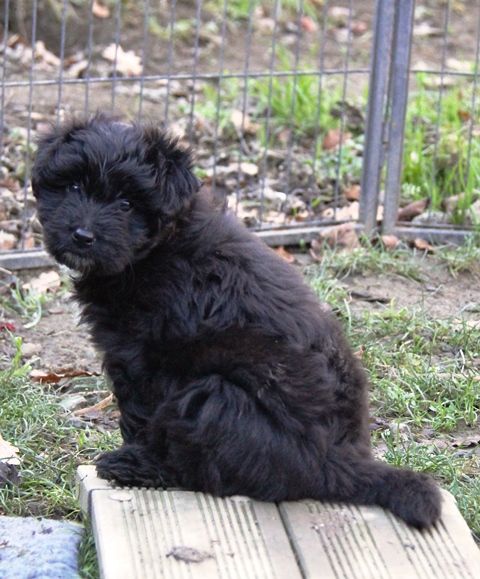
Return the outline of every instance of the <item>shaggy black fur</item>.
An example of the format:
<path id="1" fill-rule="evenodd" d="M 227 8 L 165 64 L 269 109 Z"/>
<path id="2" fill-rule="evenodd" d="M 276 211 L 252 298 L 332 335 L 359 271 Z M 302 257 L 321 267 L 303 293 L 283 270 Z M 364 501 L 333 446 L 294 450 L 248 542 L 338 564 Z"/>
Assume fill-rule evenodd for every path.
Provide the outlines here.
<path id="1" fill-rule="evenodd" d="M 440 515 L 440 493 L 429 477 L 372 460 L 369 438 L 366 376 L 349 347 L 336 320 L 318 302 L 299 274 L 227 213 L 215 207 L 201 192 L 191 169 L 190 155 L 157 129 L 125 124 L 99 116 L 54 130 L 40 141 L 33 173 L 33 184 L 47 247 L 55 258 L 80 272 L 74 288 L 99 349 L 119 403 L 124 446 L 100 457 L 96 465 L 100 476 L 128 485 L 177 485 L 218 495 L 245 494 L 267 502 L 311 498 L 381 505 L 420 529 L 434 523 Z"/>

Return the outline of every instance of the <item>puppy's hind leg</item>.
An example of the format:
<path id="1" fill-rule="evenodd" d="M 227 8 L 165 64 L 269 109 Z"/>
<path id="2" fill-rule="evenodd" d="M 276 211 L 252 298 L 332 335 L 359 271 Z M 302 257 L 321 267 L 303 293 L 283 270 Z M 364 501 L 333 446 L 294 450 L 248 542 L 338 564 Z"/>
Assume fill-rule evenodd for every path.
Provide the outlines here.
<path id="1" fill-rule="evenodd" d="M 354 458 L 339 452 L 331 453 L 323 470 L 322 493 L 318 498 L 344 501 L 368 505 L 376 504 L 389 510 L 409 524 L 420 529 L 429 527 L 437 521 L 441 514 L 441 497 L 438 487 L 428 475 L 404 469 L 395 468 L 383 463 L 369 459 Z"/>
<path id="2" fill-rule="evenodd" d="M 171 486 L 175 484 L 171 477 L 168 476 L 157 457 L 150 452 L 146 447 L 138 444 L 126 444 L 117 450 L 100 455 L 96 462 L 96 468 L 99 477 L 107 480 L 111 480 L 123 486 L 156 487 L 164 487 Z"/>

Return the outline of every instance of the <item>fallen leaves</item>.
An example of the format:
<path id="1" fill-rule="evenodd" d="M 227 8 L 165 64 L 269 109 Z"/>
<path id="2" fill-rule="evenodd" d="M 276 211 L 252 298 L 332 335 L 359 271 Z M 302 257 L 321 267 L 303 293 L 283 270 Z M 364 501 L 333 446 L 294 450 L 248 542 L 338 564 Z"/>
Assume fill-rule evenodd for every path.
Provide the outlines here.
<path id="1" fill-rule="evenodd" d="M 121 45 L 115 45 L 113 42 L 102 51 L 102 57 L 114 64 L 116 71 L 126 77 L 139 76 L 142 72 L 142 66 L 140 57 L 137 56 L 133 50 L 125 51 Z"/>
<path id="2" fill-rule="evenodd" d="M 352 134 L 348 132 L 343 131 L 339 129 L 330 129 L 325 135 L 322 142 L 322 146 L 325 151 L 329 151 L 334 149 L 342 145 L 347 141 L 352 138 Z"/>
<path id="3" fill-rule="evenodd" d="M 101 4 L 98 0 L 94 0 L 92 6 L 92 12 L 94 16 L 100 19 L 104 19 L 109 18 L 110 14 L 110 10 L 108 6 Z"/>
<path id="4" fill-rule="evenodd" d="M 432 253 L 435 251 L 435 247 L 432 245 L 426 240 L 422 238 L 415 238 L 412 243 L 413 247 L 422 251 L 429 252 L 427 253 Z"/>
<path id="5" fill-rule="evenodd" d="M 397 236 L 393 235 L 382 235 L 381 234 L 380 239 L 383 245 L 386 249 L 391 250 L 396 249 L 400 244 L 400 240 Z"/>
<path id="6" fill-rule="evenodd" d="M 19 449 L 15 446 L 9 442 L 4 439 L 0 433 L 0 461 L 10 464 L 20 465 L 20 459 L 18 455 Z"/>
<path id="7" fill-rule="evenodd" d="M 0 251 L 8 251 L 14 249 L 16 245 L 17 241 L 16 236 L 3 230 L 0 230 Z"/>
<path id="8" fill-rule="evenodd" d="M 91 418 L 97 417 L 101 411 L 105 410 L 108 407 L 113 403 L 113 393 L 111 393 L 97 403 L 93 405 L 75 410 L 72 413 L 76 416 Z"/>
<path id="9" fill-rule="evenodd" d="M 344 194 L 346 199 L 351 202 L 354 201 L 360 201 L 361 189 L 360 185 L 356 184 L 352 184 L 344 190 Z"/>
<path id="10" fill-rule="evenodd" d="M 323 229 L 320 233 L 318 239 L 312 241 L 311 246 L 310 253 L 313 259 L 317 261 L 321 259 L 321 254 L 324 244 L 333 247 L 350 250 L 360 247 L 360 243 L 356 229 L 355 223 L 349 222 Z"/>
<path id="11" fill-rule="evenodd" d="M 175 546 L 167 553 L 166 557 L 172 557 L 178 561 L 182 561 L 186 563 L 200 563 L 210 558 L 214 558 L 212 554 L 208 552 L 199 550 L 191 547 L 181 546 Z"/>
<path id="12" fill-rule="evenodd" d="M 41 273 L 38 277 L 32 279 L 26 283 L 22 286 L 24 290 L 36 292 L 40 294 L 49 292 L 53 292 L 60 288 L 61 284 L 61 280 L 59 275 L 57 271 L 52 270 L 50 271 Z"/>
<path id="13" fill-rule="evenodd" d="M 18 468 L 21 463 L 18 453 L 19 453 L 19 449 L 15 446 L 3 438 L 0 433 L 0 487 L 9 484 L 18 484 L 20 478 Z"/>
<path id="14" fill-rule="evenodd" d="M 232 111 L 230 116 L 230 120 L 235 129 L 239 134 L 250 135 L 255 135 L 260 128 L 259 124 L 253 122 L 248 114 L 236 109 Z"/>
<path id="15" fill-rule="evenodd" d="M 85 377 L 98 376 L 98 373 L 85 371 L 86 370 L 78 370 L 70 368 L 66 368 L 53 371 L 50 371 L 35 369 L 30 372 L 30 378 L 34 381 L 38 382 L 42 384 L 47 383 L 54 384 L 59 382 L 65 378 L 70 378 Z"/>
<path id="16" fill-rule="evenodd" d="M 274 250 L 276 254 L 289 263 L 294 263 L 295 261 L 295 256 L 286 250 L 283 246 L 280 246 L 274 249 Z"/>
<path id="17" fill-rule="evenodd" d="M 420 215 L 425 212 L 429 205 L 430 201 L 427 197 L 410 203 L 398 211 L 398 221 L 412 221 L 415 217 Z"/>
<path id="18" fill-rule="evenodd" d="M 353 201 L 353 202 L 343 207 L 334 208 L 332 207 L 328 208 L 322 212 L 322 216 L 326 219 L 335 219 L 339 221 L 357 221 L 359 217 L 359 201 Z"/>

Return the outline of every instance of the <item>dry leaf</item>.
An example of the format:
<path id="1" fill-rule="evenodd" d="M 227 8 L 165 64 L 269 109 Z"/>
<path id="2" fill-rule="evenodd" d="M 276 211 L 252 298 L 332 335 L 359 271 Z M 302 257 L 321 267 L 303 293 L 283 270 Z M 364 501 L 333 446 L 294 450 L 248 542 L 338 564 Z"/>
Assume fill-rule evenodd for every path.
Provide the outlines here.
<path id="1" fill-rule="evenodd" d="M 12 249 L 15 248 L 17 240 L 15 235 L 6 232 L 2 230 L 0 230 L 0 250 L 3 251 L 7 251 Z"/>
<path id="2" fill-rule="evenodd" d="M 354 352 L 354 356 L 358 359 L 362 360 L 365 352 L 365 346 L 362 346 L 362 345 L 355 351 Z"/>
<path id="3" fill-rule="evenodd" d="M 327 228 L 321 231 L 319 236 L 319 240 L 312 241 L 312 248 L 316 254 L 321 245 L 323 240 L 331 247 L 350 249 L 360 247 L 360 243 L 358 237 L 355 227 L 355 223 L 349 222 Z"/>
<path id="4" fill-rule="evenodd" d="M 348 132 L 343 132 L 339 129 L 330 129 L 326 134 L 323 140 L 322 146 L 324 150 L 330 150 L 334 149 L 345 142 L 350 139 L 352 135 Z"/>
<path id="5" fill-rule="evenodd" d="M 428 252 L 433 252 L 435 251 L 435 247 L 430 244 L 429 242 L 424 239 L 420 238 L 416 238 L 413 242 L 413 246 L 417 249 Z"/>
<path id="6" fill-rule="evenodd" d="M 77 409 L 72 413 L 76 416 L 82 416 L 89 415 L 97 413 L 106 408 L 112 403 L 113 399 L 113 393 L 110 393 L 108 396 L 101 400 L 97 403 L 91 406 Z"/>
<path id="7" fill-rule="evenodd" d="M 351 290 L 350 294 L 352 298 L 372 303 L 389 303 L 391 300 L 387 297 L 378 295 L 374 295 L 369 292 L 361 290 Z"/>
<path id="8" fill-rule="evenodd" d="M 366 33 L 367 32 L 369 27 L 367 23 L 363 21 L 353 21 L 351 25 L 351 30 L 354 36 L 360 36 Z"/>
<path id="9" fill-rule="evenodd" d="M 141 75 L 142 71 L 141 59 L 132 51 L 124 51 L 120 45 L 117 46 L 113 43 L 103 50 L 102 55 L 103 58 L 113 63 L 116 61 L 116 71 L 128 77 Z"/>
<path id="10" fill-rule="evenodd" d="M 0 462 L 13 465 L 20 465 L 20 459 L 18 455 L 19 449 L 3 438 L 0 433 Z"/>
<path id="11" fill-rule="evenodd" d="M 458 117 L 462 122 L 466 122 L 470 121 L 472 117 L 470 111 L 464 110 L 458 110 L 457 113 Z"/>
<path id="12" fill-rule="evenodd" d="M 247 162 L 241 162 L 239 168 L 242 173 L 249 176 L 254 176 L 258 174 L 258 167 L 256 164 Z"/>
<path id="13" fill-rule="evenodd" d="M 67 70 L 68 76 L 72 78 L 81 78 L 88 67 L 88 60 L 84 59 L 82 59 L 72 64 Z"/>
<path id="14" fill-rule="evenodd" d="M 351 184 L 344 192 L 345 197 L 349 201 L 359 201 L 361 192 L 361 188 L 360 185 L 356 184 Z"/>
<path id="15" fill-rule="evenodd" d="M 275 253 L 289 263 L 294 263 L 295 259 L 294 255 L 287 251 L 283 246 L 280 246 L 274 249 Z"/>
<path id="16" fill-rule="evenodd" d="M 300 20 L 300 25 L 302 29 L 309 33 L 312 33 L 316 31 L 318 27 L 315 21 L 311 18 L 307 16 L 302 16 Z"/>
<path id="17" fill-rule="evenodd" d="M 477 433 L 463 437 L 456 437 L 452 444 L 453 447 L 465 448 L 469 448 L 480 445 L 480 434 Z"/>
<path id="18" fill-rule="evenodd" d="M 57 290 L 61 284 L 60 275 L 55 271 L 53 270 L 48 272 L 44 272 L 36 278 L 34 278 L 27 283 L 22 286 L 24 290 L 30 290 L 34 291 L 38 293 L 44 293 Z"/>
<path id="19" fill-rule="evenodd" d="M 46 49 L 45 45 L 43 41 L 37 41 L 35 44 L 35 58 L 42 61 L 47 64 L 55 67 L 59 67 L 61 63 L 60 59 L 54 54 L 47 49 Z"/>
<path id="20" fill-rule="evenodd" d="M 244 116 L 243 111 L 237 110 L 233 110 L 230 119 L 233 125 L 237 132 L 241 133 L 243 130 L 243 134 L 254 135 L 259 131 L 260 125 L 252 122 L 248 114 L 246 112 Z"/>
<path id="21" fill-rule="evenodd" d="M 30 378 L 35 381 L 41 383 L 57 383 L 64 378 L 87 377 L 93 376 L 97 376 L 98 373 L 81 370 L 76 370 L 67 368 L 54 371 L 50 371 L 40 370 L 35 369 L 30 372 Z"/>
<path id="22" fill-rule="evenodd" d="M 424 22 L 414 27 L 414 36 L 421 37 L 436 36 L 440 36 L 443 34 L 443 30 L 440 28 L 431 26 L 428 22 Z"/>
<path id="23" fill-rule="evenodd" d="M 200 563 L 208 559 L 213 558 L 212 554 L 208 552 L 199 550 L 194 548 L 183 546 L 175 546 L 165 555 L 168 557 L 173 556 L 176 560 L 185 562 L 186 563 Z"/>
<path id="24" fill-rule="evenodd" d="M 411 221 L 415 217 L 422 214 L 429 206 L 429 199 L 425 198 L 411 203 L 400 209 L 399 209 L 397 217 L 399 221 Z"/>
<path id="25" fill-rule="evenodd" d="M 398 237 L 394 235 L 381 235 L 381 240 L 385 248 L 391 250 L 395 249 L 398 245 L 399 245 L 400 241 Z"/>
<path id="26" fill-rule="evenodd" d="M 345 7 L 336 6 L 332 6 L 329 10 L 329 17 L 333 20 L 335 24 L 343 26 L 347 24 L 349 17 L 350 13 L 349 8 Z"/>
<path id="27" fill-rule="evenodd" d="M 105 19 L 109 17 L 110 15 L 110 9 L 106 6 L 102 4 L 99 3 L 98 0 L 94 0 L 92 6 L 92 12 L 94 16 L 100 19 Z"/>
<path id="28" fill-rule="evenodd" d="M 447 58 L 446 63 L 448 68 L 458 72 L 469 73 L 473 72 L 474 68 L 474 64 L 470 61 L 466 60 L 460 60 L 453 58 Z"/>
<path id="29" fill-rule="evenodd" d="M 328 208 L 322 212 L 322 216 L 327 219 L 335 219 L 339 221 L 351 221 L 359 219 L 359 201 L 353 201 L 353 202 L 343 207 L 336 208 L 336 211 L 333 207 Z"/>
<path id="30" fill-rule="evenodd" d="M 32 234 L 27 234 L 24 239 L 24 241 L 23 245 L 24 249 L 33 249 L 35 246 L 35 240 Z"/>

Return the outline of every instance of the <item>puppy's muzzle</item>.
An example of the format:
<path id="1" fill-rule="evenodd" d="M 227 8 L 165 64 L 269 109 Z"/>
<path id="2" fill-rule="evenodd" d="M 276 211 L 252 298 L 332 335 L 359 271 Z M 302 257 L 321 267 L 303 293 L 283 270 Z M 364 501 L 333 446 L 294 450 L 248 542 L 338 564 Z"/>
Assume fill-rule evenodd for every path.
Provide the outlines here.
<path id="1" fill-rule="evenodd" d="M 72 233 L 72 237 L 76 245 L 83 247 L 90 246 L 94 243 L 95 239 L 95 235 L 91 231 L 82 228 L 78 228 Z"/>

